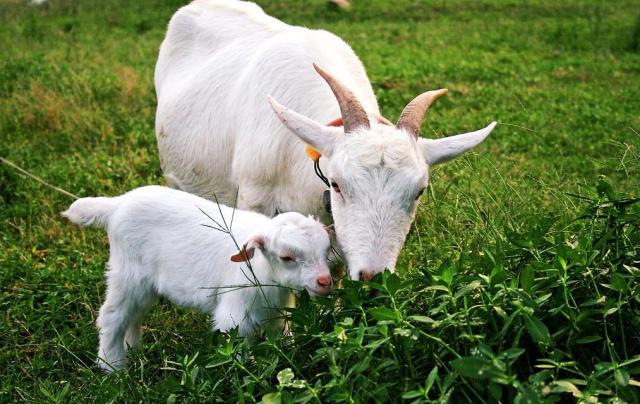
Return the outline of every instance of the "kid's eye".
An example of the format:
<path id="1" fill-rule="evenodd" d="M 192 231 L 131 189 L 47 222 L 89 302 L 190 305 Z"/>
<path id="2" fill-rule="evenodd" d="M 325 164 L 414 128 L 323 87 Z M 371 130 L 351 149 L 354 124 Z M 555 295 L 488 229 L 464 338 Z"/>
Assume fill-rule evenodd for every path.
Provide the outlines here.
<path id="1" fill-rule="evenodd" d="M 339 193 L 341 192 L 339 187 L 337 183 L 335 181 L 331 181 L 330 185 L 334 191 L 334 192 Z"/>
<path id="2" fill-rule="evenodd" d="M 284 262 L 286 263 L 290 263 L 295 261 L 296 260 L 292 257 L 288 256 L 282 256 L 278 257 Z"/>

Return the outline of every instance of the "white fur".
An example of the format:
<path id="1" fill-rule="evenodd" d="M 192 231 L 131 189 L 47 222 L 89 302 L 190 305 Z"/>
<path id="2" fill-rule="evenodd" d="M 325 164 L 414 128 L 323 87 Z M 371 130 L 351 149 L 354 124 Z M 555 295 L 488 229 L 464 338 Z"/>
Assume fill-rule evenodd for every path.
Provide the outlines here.
<path id="1" fill-rule="evenodd" d="M 252 336 L 258 329 L 278 327 L 278 309 L 286 306 L 290 299 L 290 289 L 299 290 L 305 288 L 312 294 L 326 294 L 332 286 L 326 260 L 330 243 L 328 234 L 319 222 L 297 213 L 284 213 L 272 219 L 260 214 L 232 209 L 184 192 L 155 185 L 137 189 L 118 197 L 83 198 L 73 203 L 63 215 L 79 225 L 101 225 L 107 228 L 110 244 L 106 297 L 97 321 L 100 332 L 99 363 L 106 370 L 124 367 L 126 348 L 140 342 L 142 318 L 161 295 L 178 305 L 191 307 L 213 315 L 213 328 L 225 330 L 238 326 L 241 336 Z M 207 215 L 224 227 L 225 220 L 237 242 L 256 247 L 250 263 L 252 274 L 247 263 L 230 262 L 230 257 L 239 250 L 230 235 L 206 226 L 219 227 Z M 293 256 L 295 262 L 284 262 L 280 256 Z M 256 284 L 280 286 L 252 286 Z"/>
<path id="2" fill-rule="evenodd" d="M 156 130 L 163 172 L 172 186 L 210 198 L 215 194 L 223 202 L 232 204 L 238 191 L 238 207 L 270 215 L 284 211 L 295 211 L 318 216 L 326 223 L 334 221 L 338 243 L 345 254 L 351 278 L 366 278 L 387 268 L 393 270 L 416 210 L 415 197 L 428 183 L 428 166 L 455 157 L 478 144 L 493 129 L 491 125 L 477 134 L 435 140 L 421 139 L 417 142 L 404 131 L 377 123 L 379 108 L 362 63 L 345 42 L 329 32 L 288 25 L 267 15 L 256 4 L 227 0 L 197 0 L 177 11 L 172 18 L 157 61 L 155 79 L 158 102 Z M 340 128 L 325 128 L 325 124 L 341 116 L 337 101 L 326 83 L 311 66 L 314 62 L 337 78 L 354 93 L 371 118 L 371 128 L 346 135 Z M 324 210 L 321 197 L 325 187 L 313 172 L 313 164 L 304 153 L 305 141 L 323 152 L 321 165 L 325 173 L 340 184 L 342 194 L 332 193 L 333 219 Z M 269 108 L 268 94 L 291 109 L 274 107 L 280 118 Z"/>

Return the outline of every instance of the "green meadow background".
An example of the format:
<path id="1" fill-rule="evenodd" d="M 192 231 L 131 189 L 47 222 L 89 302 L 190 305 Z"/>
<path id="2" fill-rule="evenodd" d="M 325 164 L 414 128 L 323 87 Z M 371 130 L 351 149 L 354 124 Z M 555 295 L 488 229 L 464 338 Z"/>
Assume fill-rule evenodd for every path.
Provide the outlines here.
<path id="1" fill-rule="evenodd" d="M 148 316 L 143 347 L 131 353 L 129 371 L 106 377 L 94 366 L 98 335 L 94 325 L 105 287 L 103 274 L 109 246 L 103 230 L 79 230 L 59 217 L 73 200 L 38 183 L 5 164 L 0 164 L 0 402 L 161 401 L 370 402 L 374 401 L 443 402 L 640 401 L 640 203 L 640 1 L 565 0 L 451 0 L 354 0 L 348 12 L 321 1 L 257 1 L 268 13 L 291 24 L 330 30 L 345 39 L 364 62 L 384 115 L 394 121 L 406 103 L 422 91 L 445 87 L 451 91 L 431 108 L 422 130 L 424 136 L 439 137 L 477 129 L 496 119 L 500 126 L 472 154 L 435 168 L 395 274 L 384 274 L 368 285 L 346 281 L 332 298 L 310 301 L 305 294 L 290 313 L 292 336 L 270 336 L 251 349 L 237 336 L 209 332 L 208 317 L 162 303 Z M 185 1 L 59 0 L 36 6 L 25 1 L 5 0 L 0 1 L 0 155 L 59 187 L 80 196 L 116 195 L 142 185 L 163 183 L 154 134 L 155 98 L 153 72 L 158 49 L 170 17 Z"/>

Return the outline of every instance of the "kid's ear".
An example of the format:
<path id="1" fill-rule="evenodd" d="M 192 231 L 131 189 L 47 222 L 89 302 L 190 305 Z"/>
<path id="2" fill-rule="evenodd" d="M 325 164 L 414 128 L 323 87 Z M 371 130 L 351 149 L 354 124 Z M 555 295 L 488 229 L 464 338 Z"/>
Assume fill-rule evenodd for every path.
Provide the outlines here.
<path id="1" fill-rule="evenodd" d="M 253 258 L 256 247 L 262 251 L 264 249 L 264 243 L 265 245 L 264 237 L 260 236 L 254 236 L 245 243 L 240 251 L 230 257 L 231 262 L 246 262 Z"/>

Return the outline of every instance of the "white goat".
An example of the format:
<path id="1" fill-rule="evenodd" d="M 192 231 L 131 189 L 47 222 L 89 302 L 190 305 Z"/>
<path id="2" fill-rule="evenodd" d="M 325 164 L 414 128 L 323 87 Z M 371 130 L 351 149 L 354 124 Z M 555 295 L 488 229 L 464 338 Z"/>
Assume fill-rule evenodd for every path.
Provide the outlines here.
<path id="1" fill-rule="evenodd" d="M 458 156 L 479 144 L 494 128 L 495 122 L 480 131 L 435 140 L 420 138 L 419 131 L 424 114 L 431 103 L 447 90 L 425 92 L 407 105 L 395 126 L 380 116 L 376 98 L 361 62 L 345 42 L 329 32 L 288 25 L 267 15 L 254 3 L 227 0 L 197 0 L 180 9 L 172 18 L 156 64 L 155 81 L 158 101 L 156 131 L 163 171 L 170 185 L 209 198 L 215 194 L 222 202 L 232 203 L 238 191 L 238 207 L 271 215 L 285 210 L 317 215 L 325 224 L 334 221 L 338 245 L 345 255 L 351 278 L 367 280 L 387 268 L 394 270 L 396 261 L 416 212 L 417 201 L 428 183 L 428 167 Z M 313 165 L 304 152 L 305 142 L 322 153 L 321 167 L 330 179 L 332 217 L 325 212 L 322 195 L 326 187 L 315 175 Z M 297 112 L 290 110 L 271 100 L 276 117 L 266 101 L 269 94 Z M 341 118 L 343 127 L 330 127 L 323 124 Z M 313 62 L 327 68 L 331 74 L 317 68 L 319 75 L 312 68 Z"/>
<path id="2" fill-rule="evenodd" d="M 81 226 L 98 225 L 106 227 L 110 243 L 106 299 L 100 310 L 97 324 L 100 331 L 99 365 L 106 370 L 124 367 L 127 347 L 137 345 L 141 338 L 141 320 L 161 295 L 177 304 L 198 309 L 213 316 L 213 328 L 227 330 L 238 326 L 240 335 L 251 336 L 260 328 L 276 328 L 279 324 L 277 311 L 290 301 L 289 288 L 299 290 L 306 288 L 312 295 L 328 293 L 332 286 L 332 280 L 326 261 L 330 243 L 328 233 L 319 222 L 297 213 L 284 213 L 272 219 L 257 213 L 231 209 L 181 191 L 159 186 L 150 186 L 137 189 L 118 197 L 83 198 L 73 203 L 63 215 Z M 235 240 L 246 241 L 239 253 Z M 230 227 L 233 238 L 225 231 Z M 250 265 L 242 263 L 250 260 Z"/>

